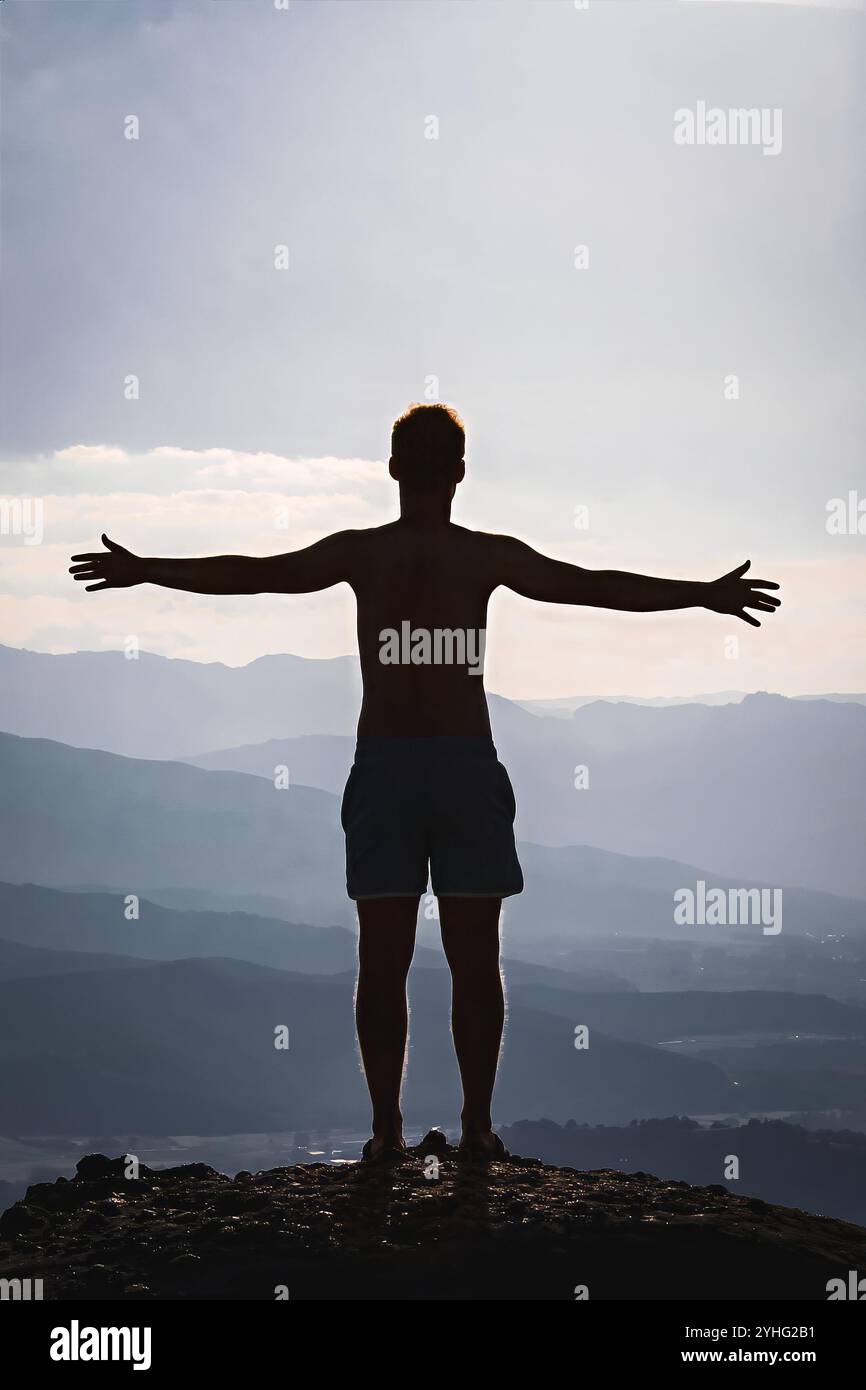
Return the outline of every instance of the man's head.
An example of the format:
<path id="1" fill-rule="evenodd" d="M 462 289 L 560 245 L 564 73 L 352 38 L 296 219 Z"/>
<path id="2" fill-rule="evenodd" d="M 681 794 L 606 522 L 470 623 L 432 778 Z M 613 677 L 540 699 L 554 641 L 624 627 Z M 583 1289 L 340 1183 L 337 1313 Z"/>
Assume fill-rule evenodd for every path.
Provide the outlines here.
<path id="1" fill-rule="evenodd" d="M 453 496 L 456 486 L 464 477 L 464 462 L 465 434 L 463 424 L 457 412 L 444 404 L 437 403 L 428 405 L 414 404 L 395 421 L 392 429 L 390 475 L 409 491 L 423 493 L 446 493 Z"/>

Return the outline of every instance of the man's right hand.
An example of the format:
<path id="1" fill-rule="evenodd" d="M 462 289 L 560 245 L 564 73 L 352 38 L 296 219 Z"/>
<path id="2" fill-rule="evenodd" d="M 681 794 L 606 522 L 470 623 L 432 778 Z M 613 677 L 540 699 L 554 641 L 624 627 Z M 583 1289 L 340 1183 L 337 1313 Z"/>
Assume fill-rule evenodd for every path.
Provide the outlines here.
<path id="1" fill-rule="evenodd" d="M 754 609 L 768 615 L 774 613 L 782 601 L 766 591 L 779 589 L 779 584 L 769 580 L 744 578 L 752 562 L 746 561 L 735 569 L 706 586 L 706 595 L 704 606 L 713 611 L 734 616 L 753 626 L 761 627 L 760 621 L 746 612 L 746 608 Z"/>
<path id="2" fill-rule="evenodd" d="M 74 562 L 69 571 L 77 581 L 95 581 L 85 584 L 87 591 L 115 588 L 128 587 L 145 582 L 145 561 L 103 534 L 100 538 L 106 547 L 106 551 L 76 555 L 71 557 Z"/>

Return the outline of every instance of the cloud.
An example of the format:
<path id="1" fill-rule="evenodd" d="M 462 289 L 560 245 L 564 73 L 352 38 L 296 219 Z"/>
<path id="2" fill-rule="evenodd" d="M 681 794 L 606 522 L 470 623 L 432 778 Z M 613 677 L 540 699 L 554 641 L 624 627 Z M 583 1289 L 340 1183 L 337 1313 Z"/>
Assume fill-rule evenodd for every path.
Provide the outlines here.
<path id="1" fill-rule="evenodd" d="M 174 446 L 158 446 L 143 457 L 155 461 L 177 461 L 196 465 L 196 476 L 206 480 L 222 479 L 243 483 L 250 487 L 280 486 L 305 487 L 342 484 L 348 482 L 368 484 L 389 482 L 386 467 L 381 461 L 329 456 L 318 458 L 292 458 L 267 452 L 245 452 L 225 448 L 187 449 Z"/>
<path id="2" fill-rule="evenodd" d="M 266 451 L 251 452 L 218 445 L 194 449 L 173 445 L 159 445 L 143 451 L 130 450 L 118 445 L 76 443 L 56 450 L 50 455 L 19 456 L 0 465 L 0 491 L 8 495 L 87 494 L 154 493 L 174 494 L 186 490 L 215 489 L 224 483 L 229 489 L 250 492 L 279 492 L 284 496 L 312 494 L 352 494 L 357 498 L 379 501 L 395 489 L 384 461 L 369 458 L 328 456 L 290 457 Z"/>
<path id="3" fill-rule="evenodd" d="M 124 449 L 103 444 L 95 445 L 75 444 L 54 452 L 54 459 L 61 462 L 87 463 L 98 464 L 115 464 L 127 462 L 129 456 Z"/>

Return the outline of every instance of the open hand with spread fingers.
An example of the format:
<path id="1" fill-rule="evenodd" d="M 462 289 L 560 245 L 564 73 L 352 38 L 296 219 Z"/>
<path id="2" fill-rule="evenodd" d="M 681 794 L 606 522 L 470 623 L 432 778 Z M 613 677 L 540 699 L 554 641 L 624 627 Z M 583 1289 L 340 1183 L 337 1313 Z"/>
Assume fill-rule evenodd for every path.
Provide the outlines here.
<path id="1" fill-rule="evenodd" d="M 134 586 L 145 581 L 144 560 L 102 534 L 101 539 L 106 547 L 105 551 L 75 555 L 71 557 L 74 562 L 69 571 L 77 581 L 89 581 L 84 585 L 88 591 Z"/>
<path id="2" fill-rule="evenodd" d="M 707 585 L 707 595 L 704 606 L 712 611 L 734 615 L 750 625 L 761 627 L 760 621 L 746 612 L 747 607 L 770 615 L 782 604 L 780 599 L 765 591 L 778 589 L 780 584 L 764 579 L 743 578 L 751 563 L 747 561 L 732 571 Z"/>

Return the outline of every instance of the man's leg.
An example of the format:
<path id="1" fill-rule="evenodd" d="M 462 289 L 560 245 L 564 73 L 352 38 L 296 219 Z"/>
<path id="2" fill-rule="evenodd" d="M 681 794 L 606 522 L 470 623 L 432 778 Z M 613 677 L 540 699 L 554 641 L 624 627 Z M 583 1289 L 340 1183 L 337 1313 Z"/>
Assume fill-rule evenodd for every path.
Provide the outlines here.
<path id="1" fill-rule="evenodd" d="M 504 1000 L 499 958 L 499 923 L 501 899 L 444 896 L 438 900 L 443 945 L 452 976 L 452 1032 L 462 1081 L 464 1101 L 462 1113 L 463 1145 L 494 1151 L 496 1143 L 491 1126 L 491 1101 L 499 1057 L 504 1019 Z"/>
<path id="2" fill-rule="evenodd" d="M 356 1022 L 364 1069 L 373 1109 L 373 1138 L 368 1155 L 373 1158 L 383 1149 L 402 1146 L 402 1117 L 399 1100 L 404 1068 L 408 1023 L 406 981 L 414 950 L 419 896 L 365 899 L 357 903 L 359 922 L 359 969 L 356 999 Z"/>

